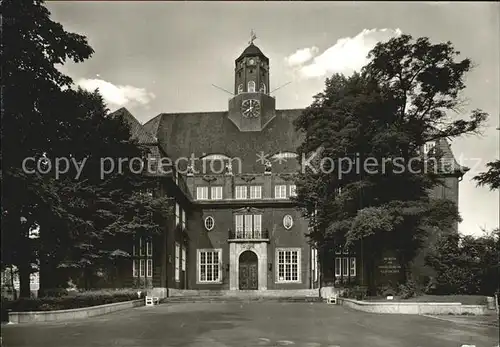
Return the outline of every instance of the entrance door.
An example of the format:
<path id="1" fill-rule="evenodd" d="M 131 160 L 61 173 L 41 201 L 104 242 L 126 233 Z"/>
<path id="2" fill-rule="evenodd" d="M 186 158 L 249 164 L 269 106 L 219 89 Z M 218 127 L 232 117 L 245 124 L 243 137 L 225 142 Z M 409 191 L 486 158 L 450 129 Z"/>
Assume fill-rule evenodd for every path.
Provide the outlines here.
<path id="1" fill-rule="evenodd" d="M 254 252 L 250 251 L 244 251 L 239 258 L 239 290 L 258 290 L 258 260 L 257 256 Z"/>

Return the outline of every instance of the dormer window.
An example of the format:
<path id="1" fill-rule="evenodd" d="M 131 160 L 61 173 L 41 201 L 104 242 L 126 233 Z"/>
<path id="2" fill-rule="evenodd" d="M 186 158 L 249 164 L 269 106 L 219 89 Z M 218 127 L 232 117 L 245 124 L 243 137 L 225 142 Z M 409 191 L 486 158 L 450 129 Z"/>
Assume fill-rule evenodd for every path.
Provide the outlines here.
<path id="1" fill-rule="evenodd" d="M 248 92 L 250 93 L 254 93 L 256 88 L 256 85 L 254 81 L 249 81 L 248 84 Z"/>
<path id="2" fill-rule="evenodd" d="M 243 93 L 243 84 L 240 84 L 238 85 L 237 94 L 239 94 Z"/>
<path id="3" fill-rule="evenodd" d="M 429 141 L 424 144 L 424 148 L 423 149 L 424 155 L 428 155 L 435 147 L 436 146 L 436 142 L 434 141 Z"/>
<path id="4" fill-rule="evenodd" d="M 266 87 L 265 83 L 261 83 L 260 86 L 260 93 L 264 93 L 265 95 L 266 91 Z"/>

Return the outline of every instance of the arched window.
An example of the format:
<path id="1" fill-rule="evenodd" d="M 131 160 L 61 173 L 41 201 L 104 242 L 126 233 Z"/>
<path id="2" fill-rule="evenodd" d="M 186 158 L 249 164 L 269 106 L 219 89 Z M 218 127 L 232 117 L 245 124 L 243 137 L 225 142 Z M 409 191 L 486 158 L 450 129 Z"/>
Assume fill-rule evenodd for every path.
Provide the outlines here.
<path id="1" fill-rule="evenodd" d="M 271 159 L 279 161 L 286 161 L 286 159 L 290 159 L 295 158 L 298 156 L 296 153 L 290 152 L 281 152 L 274 154 L 271 158 Z"/>
<path id="2" fill-rule="evenodd" d="M 222 161 L 226 160 L 230 160 L 231 158 L 223 154 L 210 154 L 201 158 L 201 160 L 211 161 L 216 160 Z"/>
<path id="3" fill-rule="evenodd" d="M 265 83 L 261 83 L 260 88 L 260 92 L 265 94 L 266 92 L 266 87 Z"/>
<path id="4" fill-rule="evenodd" d="M 243 84 L 239 84 L 237 90 L 237 94 L 243 93 Z"/>
<path id="5" fill-rule="evenodd" d="M 248 92 L 253 93 L 255 92 L 256 86 L 255 82 L 253 81 L 249 81 L 248 84 Z"/>

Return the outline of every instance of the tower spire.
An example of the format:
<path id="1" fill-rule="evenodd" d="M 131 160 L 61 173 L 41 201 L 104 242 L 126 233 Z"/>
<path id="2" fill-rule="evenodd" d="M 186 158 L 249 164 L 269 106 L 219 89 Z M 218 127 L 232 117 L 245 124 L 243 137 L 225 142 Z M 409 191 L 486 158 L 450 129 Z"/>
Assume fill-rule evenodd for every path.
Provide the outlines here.
<path id="1" fill-rule="evenodd" d="M 257 37 L 253 29 L 252 28 L 250 35 L 250 41 L 248 42 L 251 46 L 252 45 L 254 40 L 258 38 Z"/>

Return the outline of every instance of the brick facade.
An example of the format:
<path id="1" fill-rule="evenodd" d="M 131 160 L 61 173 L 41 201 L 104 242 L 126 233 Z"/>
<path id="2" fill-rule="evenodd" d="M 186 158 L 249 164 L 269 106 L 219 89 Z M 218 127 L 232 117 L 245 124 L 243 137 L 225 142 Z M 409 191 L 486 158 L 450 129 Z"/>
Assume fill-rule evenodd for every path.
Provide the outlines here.
<path id="1" fill-rule="evenodd" d="M 157 177 L 160 185 L 159 194 L 166 194 L 174 198 L 174 208 L 179 216 L 174 216 L 166 223 L 164 233 L 154 239 L 154 271 L 151 287 L 176 290 L 188 289 L 221 291 L 242 289 L 240 281 L 251 284 L 262 290 L 303 290 L 317 287 L 318 274 L 313 271 L 318 265 L 312 261 L 311 248 L 307 241 L 308 223 L 290 201 L 289 197 L 293 176 L 298 167 L 297 160 L 289 156 L 281 161 L 272 156 L 281 153 L 294 153 L 302 140 L 302 134 L 296 132 L 293 122 L 303 110 L 275 110 L 275 98 L 269 96 L 269 61 L 259 49 L 251 44 L 235 62 L 235 95 L 229 102 L 228 111 L 160 114 L 142 126 L 124 109 L 115 112 L 126 116 L 135 129 L 133 133 L 144 143 L 148 143 L 158 158 L 167 157 L 177 164 L 171 173 Z M 436 187 L 431 194 L 436 197 L 446 197 L 458 203 L 458 185 L 460 173 L 444 177 L 445 187 Z M 260 187 L 260 197 L 238 199 L 237 186 Z M 258 237 L 235 239 L 238 233 L 246 235 L 244 230 L 238 232 L 237 217 L 247 225 L 251 222 Z M 323 265 L 325 277 L 335 277 L 335 253 L 324 256 L 329 260 Z M 255 252 L 258 263 L 238 264 L 244 251 Z M 286 196 L 276 197 L 276 186 L 285 185 Z M 447 153 L 447 158 L 454 161 L 449 145 L 440 143 Z M 359 277 L 362 270 L 359 260 L 355 265 L 355 277 Z M 291 215 L 292 226 L 285 229 L 284 218 Z M 176 252 L 177 246 L 185 248 L 185 260 Z M 207 216 L 212 218 L 208 230 L 205 223 Z M 251 81 L 255 82 L 255 91 L 249 90 Z M 278 257 L 284 264 L 279 273 Z M 217 200 L 212 198 L 211 193 L 220 195 Z M 271 163 L 271 167 L 267 166 L 263 157 Z M 240 277 L 248 273 L 250 280 Z"/>

